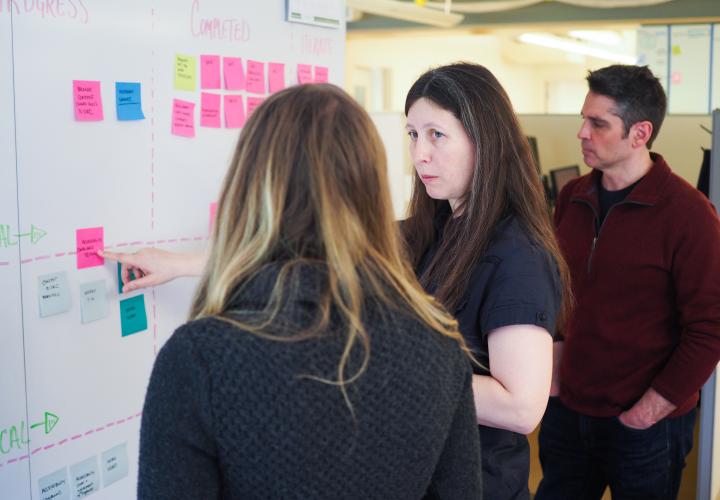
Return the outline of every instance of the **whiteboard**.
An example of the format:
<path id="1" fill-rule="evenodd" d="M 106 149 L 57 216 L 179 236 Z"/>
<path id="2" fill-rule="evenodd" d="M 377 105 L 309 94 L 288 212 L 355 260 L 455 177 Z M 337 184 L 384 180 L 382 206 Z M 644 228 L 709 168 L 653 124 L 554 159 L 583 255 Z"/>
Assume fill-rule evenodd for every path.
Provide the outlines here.
<path id="1" fill-rule="evenodd" d="M 712 70 L 711 81 L 711 111 L 720 108 L 720 24 L 712 24 L 712 48 L 711 52 L 712 56 L 711 65 Z"/>
<path id="2" fill-rule="evenodd" d="M 637 65 L 647 65 L 653 73 L 660 81 L 666 93 L 668 92 L 669 78 L 669 57 L 668 53 L 669 37 L 669 26 L 643 26 L 637 30 Z"/>
<path id="3" fill-rule="evenodd" d="M 78 242 L 80 229 L 101 228 L 104 247 L 126 251 L 150 245 L 171 250 L 197 250 L 207 244 L 210 212 L 238 134 L 238 129 L 200 126 L 201 92 L 242 96 L 247 111 L 248 97 L 265 97 L 243 90 L 201 89 L 200 55 L 235 57 L 262 62 L 267 76 L 269 62 L 282 63 L 286 86 L 298 82 L 298 65 L 328 69 L 328 81 L 342 85 L 345 30 L 344 19 L 336 29 L 286 22 L 285 1 L 259 2 L 229 0 L 128 0 L 119 2 L 68 0 L 61 2 L 0 2 L 0 184 L 5 188 L 0 200 L 0 225 L 8 227 L 9 240 L 0 238 L 0 279 L 10 293 L 0 294 L 2 362 L 0 370 L 0 497 L 16 499 L 73 498 L 134 499 L 137 479 L 138 434 L 145 389 L 156 353 L 175 328 L 185 320 L 195 283 L 188 279 L 146 291 L 119 295 L 116 267 L 110 263 L 87 266 Z M 103 113 L 102 121 L 76 121 L 73 80 L 99 82 Z M 143 120 L 120 121 L 116 116 L 116 82 L 140 83 Z M 195 137 L 189 138 L 170 133 L 174 98 L 194 103 Z M 175 85 L 175 56 L 188 56 L 197 66 L 195 91 L 179 90 Z"/>
<path id="4" fill-rule="evenodd" d="M 670 47 L 669 113 L 673 114 L 687 113 L 708 114 L 710 102 L 710 74 L 711 24 L 697 24 L 695 25 L 674 25 L 670 27 Z"/>

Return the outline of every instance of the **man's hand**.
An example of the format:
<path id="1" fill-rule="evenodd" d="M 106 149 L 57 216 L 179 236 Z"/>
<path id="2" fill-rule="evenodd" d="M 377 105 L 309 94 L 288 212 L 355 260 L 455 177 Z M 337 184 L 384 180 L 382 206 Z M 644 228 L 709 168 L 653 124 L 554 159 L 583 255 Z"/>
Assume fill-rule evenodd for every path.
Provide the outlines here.
<path id="1" fill-rule="evenodd" d="M 628 410 L 620 414 L 618 418 L 623 425 L 635 429 L 641 430 L 646 429 L 653 425 L 676 409 L 677 407 L 650 387 L 641 398 Z"/>

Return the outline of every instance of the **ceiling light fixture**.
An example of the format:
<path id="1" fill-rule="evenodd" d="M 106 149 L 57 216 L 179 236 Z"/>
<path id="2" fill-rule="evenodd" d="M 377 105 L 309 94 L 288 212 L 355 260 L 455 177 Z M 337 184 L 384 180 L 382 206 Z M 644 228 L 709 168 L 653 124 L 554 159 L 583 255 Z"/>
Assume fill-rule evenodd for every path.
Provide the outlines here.
<path id="1" fill-rule="evenodd" d="M 583 55 L 625 64 L 635 64 L 637 60 L 635 56 L 613 52 L 607 50 L 589 46 L 564 38 L 553 35 L 541 33 L 524 33 L 518 37 L 521 42 Z"/>
<path id="2" fill-rule="evenodd" d="M 464 19 L 463 15 L 449 12 L 449 6 L 450 2 L 445 1 L 445 11 L 441 11 L 418 5 L 412 2 L 408 2 L 395 0 L 346 0 L 346 6 L 350 8 L 356 9 L 370 14 L 440 27 L 449 28 L 457 25 Z"/>

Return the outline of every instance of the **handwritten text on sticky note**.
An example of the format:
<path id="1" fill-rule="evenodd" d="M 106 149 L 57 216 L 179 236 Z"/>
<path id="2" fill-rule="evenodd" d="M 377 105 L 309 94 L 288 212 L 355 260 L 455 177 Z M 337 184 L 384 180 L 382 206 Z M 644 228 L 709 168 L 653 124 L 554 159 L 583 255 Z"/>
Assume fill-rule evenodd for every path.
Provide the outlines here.
<path id="1" fill-rule="evenodd" d="M 251 60 L 248 60 L 247 64 L 246 87 L 247 91 L 258 94 L 264 94 L 266 90 L 264 63 Z"/>
<path id="2" fill-rule="evenodd" d="M 174 85 L 175 89 L 179 90 L 194 91 L 196 87 L 196 59 L 192 56 L 176 54 L 175 63 L 175 72 Z"/>
<path id="3" fill-rule="evenodd" d="M 245 77 L 241 58 L 233 57 L 223 57 L 223 71 L 226 90 L 243 90 L 245 87 Z"/>
<path id="4" fill-rule="evenodd" d="M 104 120 L 100 86 L 100 81 L 73 80 L 73 92 L 75 115 L 76 120 L 81 121 L 99 121 Z"/>
<path id="5" fill-rule="evenodd" d="M 220 89 L 220 57 L 216 55 L 200 55 L 201 75 L 201 88 L 206 89 Z"/>
<path id="6" fill-rule="evenodd" d="M 91 267 L 102 266 L 105 260 L 96 253 L 104 248 L 103 235 L 103 227 L 96 227 L 94 228 L 86 228 L 76 230 L 76 236 L 77 268 L 80 269 Z"/>
<path id="7" fill-rule="evenodd" d="M 194 103 L 177 99 L 173 99 L 172 126 L 172 134 L 185 137 L 195 137 L 194 116 Z"/>
<path id="8" fill-rule="evenodd" d="M 241 128 L 245 122 L 245 114 L 242 96 L 238 95 L 223 95 L 224 105 L 225 124 L 226 128 Z"/>

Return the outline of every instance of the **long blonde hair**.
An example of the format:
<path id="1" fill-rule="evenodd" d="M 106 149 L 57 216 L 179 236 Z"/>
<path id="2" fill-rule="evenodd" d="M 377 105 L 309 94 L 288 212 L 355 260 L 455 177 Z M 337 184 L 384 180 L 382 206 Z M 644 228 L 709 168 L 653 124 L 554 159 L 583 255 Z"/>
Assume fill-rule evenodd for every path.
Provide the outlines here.
<path id="1" fill-rule="evenodd" d="M 403 252 L 398 226 L 394 220 L 389 193 L 384 149 L 377 132 L 366 112 L 342 90 L 329 84 L 295 86 L 274 94 L 255 110 L 242 131 L 221 191 L 208 261 L 192 306 L 190 318 L 218 317 L 252 333 L 277 340 L 292 340 L 322 333 L 329 326 L 331 308 L 337 310 L 347 329 L 347 338 L 334 380 L 323 380 L 340 386 L 347 400 L 345 385 L 355 380 L 366 368 L 370 352 L 369 338 L 361 319 L 366 296 L 372 295 L 391 307 L 411 314 L 441 334 L 457 339 L 463 345 L 455 320 L 431 297 L 424 292 Z M 292 270 L 299 264 L 321 265 L 327 273 L 327 286 L 320 289 L 320 310 L 311 330 L 288 336 L 269 334 L 287 289 L 293 287 Z M 280 267 L 269 301 L 259 321 L 239 321 L 232 311 L 232 293 L 259 273 L 269 263 Z M 357 344 L 363 347 L 362 365 L 352 373 L 347 373 L 350 353 Z"/>

